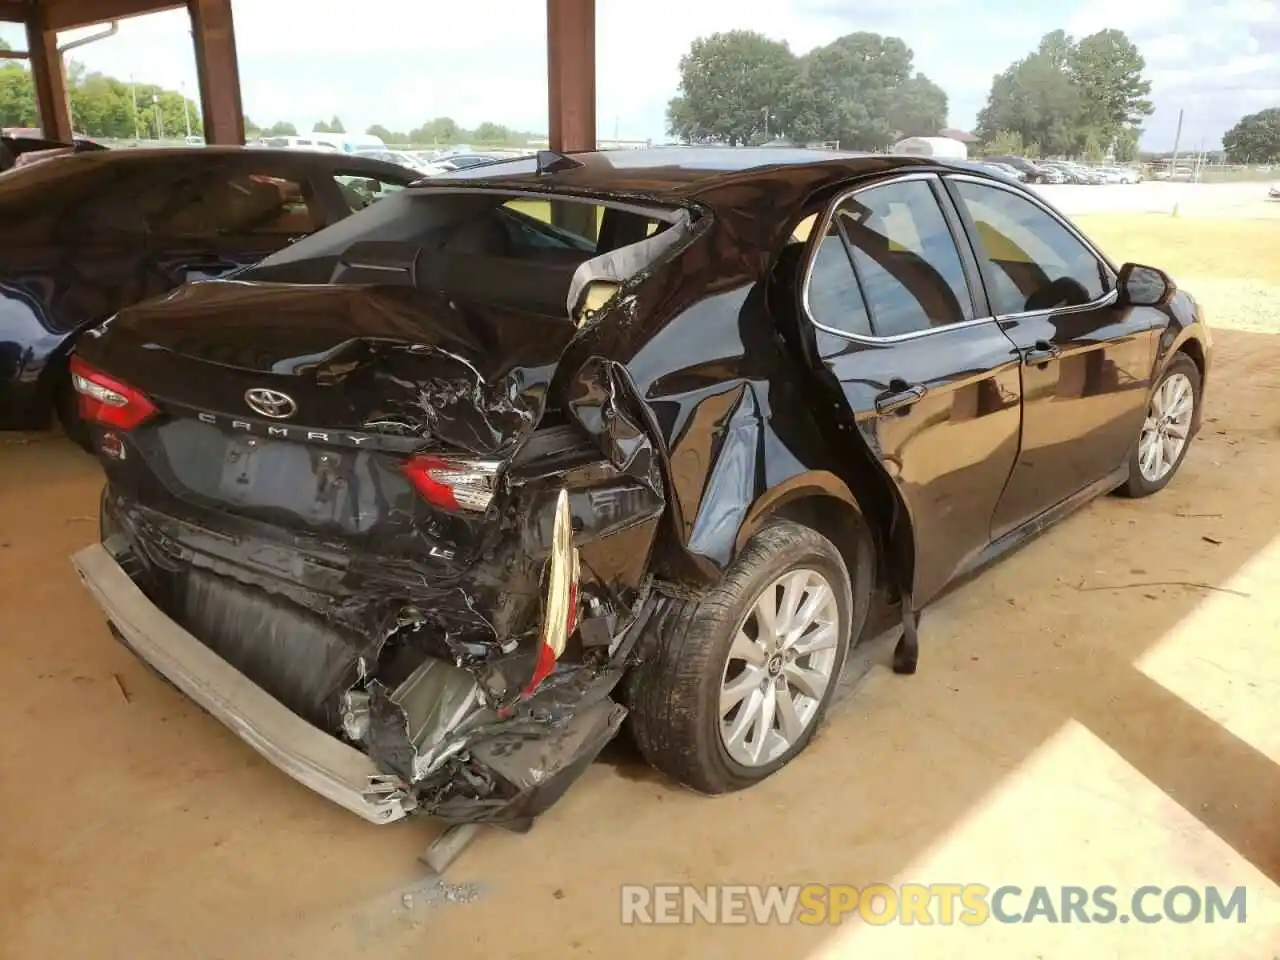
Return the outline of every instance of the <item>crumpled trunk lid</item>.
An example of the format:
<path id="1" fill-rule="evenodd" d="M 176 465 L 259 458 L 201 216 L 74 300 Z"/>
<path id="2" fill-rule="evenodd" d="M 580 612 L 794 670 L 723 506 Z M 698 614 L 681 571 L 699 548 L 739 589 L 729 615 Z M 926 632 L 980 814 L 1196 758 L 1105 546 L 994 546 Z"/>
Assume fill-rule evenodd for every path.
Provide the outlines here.
<path id="1" fill-rule="evenodd" d="M 323 431 L 400 436 L 482 456 L 504 457 L 512 453 L 535 427 L 559 356 L 576 331 L 568 319 L 502 307 L 468 304 L 412 288 L 339 285 L 299 285 L 223 281 L 187 285 L 165 298 L 128 308 L 112 320 L 98 348 L 110 369 L 157 400 L 242 419 L 265 419 L 246 403 L 245 391 L 256 388 L 285 392 L 297 405 L 291 414 L 274 419 L 283 426 L 296 424 Z"/>
<path id="2" fill-rule="evenodd" d="M 576 331 L 569 321 L 500 307 L 470 305 L 411 288 L 223 282 L 188 285 L 168 297 L 125 310 L 80 348 L 81 356 L 148 394 L 162 415 L 134 430 L 131 441 L 141 457 L 121 472 L 141 501 L 158 505 L 169 499 L 363 547 L 375 543 L 380 554 L 456 557 L 479 544 L 478 517 L 436 510 L 418 494 L 400 469 L 410 453 L 429 452 L 508 462 L 528 440 L 541 420 L 557 359 Z"/>

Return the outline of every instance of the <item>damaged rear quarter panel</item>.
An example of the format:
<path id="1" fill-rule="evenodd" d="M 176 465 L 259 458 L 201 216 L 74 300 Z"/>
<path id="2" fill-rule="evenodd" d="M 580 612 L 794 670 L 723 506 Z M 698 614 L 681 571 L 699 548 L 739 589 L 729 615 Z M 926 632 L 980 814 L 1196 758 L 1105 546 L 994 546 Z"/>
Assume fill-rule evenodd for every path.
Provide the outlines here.
<path id="1" fill-rule="evenodd" d="M 822 495 L 845 501 L 855 509 L 858 472 L 872 457 L 841 457 L 816 417 L 817 405 L 827 401 L 809 371 L 784 342 L 766 301 L 769 252 L 777 248 L 792 225 L 775 214 L 794 200 L 796 210 L 804 204 L 810 182 L 774 184 L 783 198 L 764 216 L 757 196 L 726 217 L 722 207 L 698 220 L 701 229 L 688 248 L 618 299 L 567 348 L 557 380 L 568 370 L 576 371 L 569 383 L 552 385 L 576 398 L 568 404 L 587 431 L 619 447 L 611 456 L 615 463 L 643 456 L 659 464 L 668 496 L 664 532 L 655 551 L 654 569 L 661 577 L 698 587 L 715 583 L 743 545 L 745 530 L 756 527 L 771 505 L 802 495 Z M 633 435 L 642 427 L 652 449 Z"/>

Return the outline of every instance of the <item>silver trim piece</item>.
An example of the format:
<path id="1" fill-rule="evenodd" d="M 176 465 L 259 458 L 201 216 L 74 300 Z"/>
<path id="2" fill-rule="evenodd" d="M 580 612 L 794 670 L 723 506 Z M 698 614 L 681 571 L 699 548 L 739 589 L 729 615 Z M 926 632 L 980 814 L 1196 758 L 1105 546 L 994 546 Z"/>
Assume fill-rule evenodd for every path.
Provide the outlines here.
<path id="1" fill-rule="evenodd" d="M 804 276 L 801 287 L 801 305 L 810 322 L 814 327 L 832 335 L 856 342 L 874 344 L 887 344 L 911 340 L 945 331 L 969 327 L 994 321 L 994 317 L 975 318 L 907 333 L 883 336 L 857 334 L 832 328 L 819 322 L 814 318 L 809 302 L 810 283 L 818 249 L 830 226 L 835 210 L 848 199 L 860 193 L 876 188 L 911 181 L 939 181 L 939 174 L 935 172 L 914 172 L 855 186 L 840 193 L 828 204 L 821 217 L 809 234 L 812 243 L 804 264 Z M 938 211 L 946 217 L 940 205 Z"/>
<path id="2" fill-rule="evenodd" d="M 887 344 L 915 339 L 955 329 L 960 329 L 990 322 L 1004 323 L 1044 316 L 1087 311 L 1109 306 L 1117 297 L 1116 281 L 1118 271 L 1114 264 L 1068 220 L 1034 192 L 1021 185 L 964 173 L 914 172 L 858 185 L 838 194 L 829 204 L 809 235 L 812 243 L 804 264 L 804 276 L 801 288 L 801 305 L 810 322 L 816 329 L 855 342 L 873 344 Z M 966 181 L 1003 190 L 1030 201 L 1063 226 L 1112 272 L 1112 289 L 1096 300 L 1080 305 L 983 317 L 896 335 L 882 336 L 855 334 L 825 325 L 815 319 L 809 306 L 809 286 L 819 244 L 829 228 L 835 210 L 850 197 L 877 187 L 916 180 L 931 180 L 940 181 L 944 179 Z"/>
<path id="3" fill-rule="evenodd" d="M 96 544 L 73 554 L 72 561 L 85 585 L 120 634 L 128 648 L 280 770 L 307 787 L 375 825 L 403 819 L 415 805 L 398 780 L 381 772 L 366 755 L 313 727 L 243 675 L 162 612 L 139 589 L 102 545 Z"/>

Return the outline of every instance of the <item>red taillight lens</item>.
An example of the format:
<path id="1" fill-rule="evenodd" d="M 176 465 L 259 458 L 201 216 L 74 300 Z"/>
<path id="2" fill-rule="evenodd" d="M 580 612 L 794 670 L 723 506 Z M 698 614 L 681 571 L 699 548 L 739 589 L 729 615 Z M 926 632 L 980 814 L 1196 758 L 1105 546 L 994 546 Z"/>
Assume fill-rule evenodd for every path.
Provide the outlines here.
<path id="1" fill-rule="evenodd" d="M 79 397 L 79 411 L 84 420 L 123 430 L 131 430 L 158 414 L 158 408 L 140 391 L 95 369 L 73 354 L 69 363 L 72 384 Z"/>
<path id="2" fill-rule="evenodd" d="M 475 460 L 426 455 L 417 455 L 404 462 L 402 470 L 418 492 L 430 503 L 448 510 L 485 511 L 494 497 L 496 478 L 501 465 L 498 461 Z"/>

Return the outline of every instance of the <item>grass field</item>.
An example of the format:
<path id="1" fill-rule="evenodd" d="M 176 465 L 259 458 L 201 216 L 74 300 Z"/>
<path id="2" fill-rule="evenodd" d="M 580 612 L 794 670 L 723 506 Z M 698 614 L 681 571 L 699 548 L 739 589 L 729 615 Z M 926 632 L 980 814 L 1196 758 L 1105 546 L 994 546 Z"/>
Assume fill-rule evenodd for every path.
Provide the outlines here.
<path id="1" fill-rule="evenodd" d="M 1210 326 L 1280 334 L 1280 219 L 1232 219 L 1179 217 L 1157 214 L 1095 214 L 1073 217 L 1074 222 L 1116 262 L 1133 261 L 1163 268 L 1206 309 Z"/>

